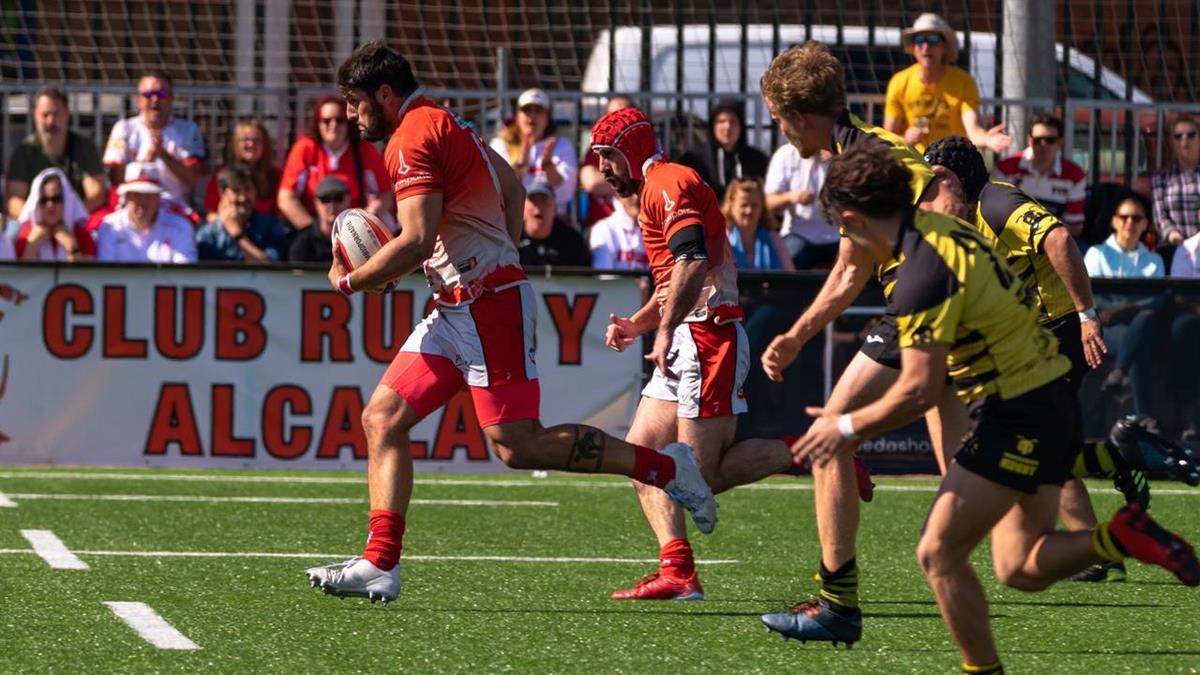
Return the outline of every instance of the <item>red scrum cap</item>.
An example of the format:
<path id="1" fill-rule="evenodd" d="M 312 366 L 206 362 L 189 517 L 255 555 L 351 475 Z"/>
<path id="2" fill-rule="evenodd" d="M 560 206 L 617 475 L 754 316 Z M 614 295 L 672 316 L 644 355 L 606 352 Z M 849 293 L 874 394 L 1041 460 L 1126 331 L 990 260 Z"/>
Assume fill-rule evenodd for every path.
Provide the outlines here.
<path id="1" fill-rule="evenodd" d="M 652 159 L 661 159 L 662 155 L 654 129 L 648 117 L 636 108 L 630 107 L 611 112 L 598 119 L 592 129 L 592 150 L 609 149 L 621 154 L 628 164 L 632 180 L 642 180 L 647 163 Z"/>

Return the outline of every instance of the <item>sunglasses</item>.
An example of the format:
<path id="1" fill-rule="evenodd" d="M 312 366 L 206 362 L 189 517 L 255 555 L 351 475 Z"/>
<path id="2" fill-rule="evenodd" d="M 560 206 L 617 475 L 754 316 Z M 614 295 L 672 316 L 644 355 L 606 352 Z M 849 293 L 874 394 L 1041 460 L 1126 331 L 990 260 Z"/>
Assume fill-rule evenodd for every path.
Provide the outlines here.
<path id="1" fill-rule="evenodd" d="M 63 196 L 60 194 L 55 195 L 41 196 L 39 200 L 39 204 L 62 204 L 64 200 Z"/>
<path id="2" fill-rule="evenodd" d="M 1197 130 L 1192 130 L 1185 132 L 1176 132 L 1172 133 L 1172 138 L 1177 141 L 1182 139 L 1186 137 L 1187 139 L 1192 140 L 1196 139 L 1198 134 Z"/>
<path id="3" fill-rule="evenodd" d="M 317 197 L 318 201 L 325 204 L 342 202 L 347 199 L 346 193 L 335 193 L 337 194 L 327 195 L 323 197 Z"/>
<path id="4" fill-rule="evenodd" d="M 1034 144 L 1047 145 L 1055 145 L 1059 140 L 1059 136 L 1035 136 L 1030 138 Z"/>
<path id="5" fill-rule="evenodd" d="M 154 98 L 163 99 L 167 99 L 171 98 L 171 90 L 166 88 L 141 91 L 140 94 L 143 98 L 148 99 Z"/>
<path id="6" fill-rule="evenodd" d="M 943 37 L 938 34 L 934 34 L 930 35 L 917 35 L 912 38 L 913 44 L 918 46 L 923 44 L 927 44 L 930 46 L 937 46 L 943 42 Z"/>
<path id="7" fill-rule="evenodd" d="M 328 117 L 320 119 L 320 123 L 325 125 L 332 124 L 339 126 L 346 123 L 347 119 L 344 117 Z"/>
<path id="8" fill-rule="evenodd" d="M 1135 223 L 1141 222 L 1145 220 L 1145 216 L 1140 214 L 1117 213 L 1114 217 L 1117 219 L 1122 220 L 1131 221 Z"/>

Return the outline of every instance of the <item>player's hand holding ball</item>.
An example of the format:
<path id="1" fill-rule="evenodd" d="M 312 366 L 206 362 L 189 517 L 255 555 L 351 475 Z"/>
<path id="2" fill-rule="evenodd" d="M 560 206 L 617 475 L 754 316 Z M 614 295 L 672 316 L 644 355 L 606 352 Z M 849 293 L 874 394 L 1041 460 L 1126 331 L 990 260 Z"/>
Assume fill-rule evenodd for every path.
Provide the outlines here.
<path id="1" fill-rule="evenodd" d="M 355 288 L 350 281 L 350 273 L 364 264 L 392 238 L 380 219 L 374 214 L 363 209 L 355 208 L 345 210 L 337 216 L 332 226 L 331 241 L 334 255 L 329 275 L 331 285 L 345 295 L 350 295 L 361 290 L 374 293 L 382 293 L 390 291 L 396 287 L 397 281 L 393 280 L 367 288 Z"/>

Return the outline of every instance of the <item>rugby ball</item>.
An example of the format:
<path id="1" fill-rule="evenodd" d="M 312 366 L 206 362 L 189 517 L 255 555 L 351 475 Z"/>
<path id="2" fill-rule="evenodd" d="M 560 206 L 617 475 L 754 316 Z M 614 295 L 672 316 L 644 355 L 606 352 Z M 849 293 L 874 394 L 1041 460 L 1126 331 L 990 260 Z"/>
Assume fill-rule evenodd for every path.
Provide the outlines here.
<path id="1" fill-rule="evenodd" d="M 348 270 L 355 270 L 392 238 L 380 219 L 375 215 L 363 209 L 353 208 L 341 212 L 336 218 L 332 226 L 331 241 L 333 249 Z"/>

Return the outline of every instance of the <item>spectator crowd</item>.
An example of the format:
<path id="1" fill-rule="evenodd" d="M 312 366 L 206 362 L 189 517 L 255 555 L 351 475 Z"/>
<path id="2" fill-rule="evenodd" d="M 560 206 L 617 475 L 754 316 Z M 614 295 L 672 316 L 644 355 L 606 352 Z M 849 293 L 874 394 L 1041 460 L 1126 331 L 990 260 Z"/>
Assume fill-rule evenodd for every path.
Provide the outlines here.
<path id="1" fill-rule="evenodd" d="M 389 176 L 377 146 L 361 140 L 341 98 L 332 94 L 310 102 L 303 132 L 278 156 L 269 129 L 259 119 L 237 119 L 219 158 L 211 158 L 198 125 L 173 113 L 174 85 L 169 73 L 151 70 L 136 83 L 137 115 L 116 122 L 102 151 L 71 127 L 69 99 L 61 89 L 47 86 L 35 95 L 31 114 L 34 129 L 10 155 L 3 180 L 7 221 L 0 243 L 0 259 L 178 262 L 218 261 L 260 264 L 327 261 L 329 228 L 339 212 L 354 207 L 367 209 L 398 231 Z M 1049 114 L 1034 116 L 1020 152 L 1009 153 L 1013 140 L 1002 125 L 988 125 L 981 113 L 979 90 L 971 75 L 958 67 L 959 37 L 943 18 L 927 12 L 901 33 L 901 42 L 913 63 L 893 75 L 886 90 L 882 125 L 918 148 L 949 135 L 961 135 L 993 153 L 994 178 L 1015 184 L 1056 214 L 1081 246 L 1093 277 L 1200 276 L 1200 124 L 1187 116 L 1174 120 L 1169 134 L 1171 165 L 1154 177 L 1149 201 L 1117 185 L 1089 186 L 1086 172 L 1064 155 L 1064 122 Z M 743 100 L 719 100 L 710 109 L 703 139 L 688 147 L 666 149 L 712 187 L 726 215 L 730 247 L 740 269 L 786 271 L 828 269 L 836 258 L 840 237 L 817 203 L 830 157 L 828 152 L 805 158 L 787 141 L 773 150 L 754 146 Z M 594 153 L 558 128 L 552 95 L 535 87 L 519 95 L 513 115 L 489 145 L 512 165 L 528 190 L 520 257 L 528 265 L 592 266 L 598 269 L 644 269 L 647 263 L 637 221 L 638 197 L 618 198 L 597 168 Z M 608 102 L 609 111 L 635 104 L 630 97 L 615 95 Z"/>

